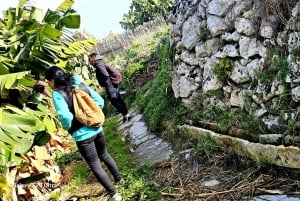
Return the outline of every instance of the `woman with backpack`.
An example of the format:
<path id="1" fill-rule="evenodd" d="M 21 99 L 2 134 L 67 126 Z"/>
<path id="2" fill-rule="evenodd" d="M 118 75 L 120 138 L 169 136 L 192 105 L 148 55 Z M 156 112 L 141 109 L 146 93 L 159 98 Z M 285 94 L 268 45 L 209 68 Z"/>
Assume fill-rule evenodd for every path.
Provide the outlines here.
<path id="1" fill-rule="evenodd" d="M 113 106 L 117 109 L 117 111 L 123 115 L 123 123 L 127 122 L 128 121 L 132 118 L 128 111 L 127 107 L 124 101 L 123 101 L 119 92 L 119 88 L 118 87 L 121 81 L 122 81 L 122 77 L 120 73 L 115 69 L 107 65 L 102 61 L 102 57 L 96 53 L 92 53 L 88 56 L 89 62 L 89 64 L 93 66 L 96 70 L 96 77 L 100 86 L 105 88 L 108 98 Z"/>
<path id="2" fill-rule="evenodd" d="M 46 70 L 45 75 L 48 85 L 53 89 L 52 96 L 53 103 L 57 113 L 63 129 L 68 130 L 76 142 L 79 151 L 91 169 L 93 173 L 102 186 L 106 189 L 110 196 L 109 201 L 121 201 L 122 199 L 121 195 L 117 193 L 113 184 L 108 175 L 101 166 L 101 161 L 105 164 L 112 175 L 116 183 L 123 181 L 115 161 L 106 150 L 106 144 L 102 126 L 98 127 L 91 127 L 85 126 L 78 122 L 71 111 L 72 110 L 69 106 L 62 92 L 63 90 L 66 94 L 70 94 L 73 88 L 79 86 L 81 82 L 78 76 L 73 75 L 69 73 L 65 73 L 62 69 L 56 66 L 53 66 Z M 91 97 L 102 109 L 104 105 L 104 101 L 102 97 L 90 87 L 86 86 Z"/>

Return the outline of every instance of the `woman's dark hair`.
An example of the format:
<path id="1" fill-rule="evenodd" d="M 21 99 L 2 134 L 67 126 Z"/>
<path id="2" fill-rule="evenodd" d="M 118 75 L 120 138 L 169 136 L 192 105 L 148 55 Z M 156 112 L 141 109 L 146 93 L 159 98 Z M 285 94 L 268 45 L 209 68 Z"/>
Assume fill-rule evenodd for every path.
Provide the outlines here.
<path id="1" fill-rule="evenodd" d="M 47 80 L 51 80 L 54 79 L 54 84 L 56 89 L 63 89 L 67 91 L 70 91 L 72 87 L 73 81 L 74 83 L 73 75 L 70 73 L 66 73 L 60 68 L 56 66 L 53 66 L 48 69 L 47 69 L 45 73 L 45 77 Z"/>

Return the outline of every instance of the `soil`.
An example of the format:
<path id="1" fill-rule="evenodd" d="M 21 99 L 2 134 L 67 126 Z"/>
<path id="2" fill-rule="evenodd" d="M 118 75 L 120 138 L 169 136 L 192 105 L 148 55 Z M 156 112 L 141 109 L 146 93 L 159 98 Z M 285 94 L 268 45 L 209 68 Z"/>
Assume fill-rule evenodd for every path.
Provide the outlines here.
<path id="1" fill-rule="evenodd" d="M 177 154 L 171 160 L 156 164 L 156 170 L 152 182 L 160 191 L 161 195 L 161 200 L 210 201 L 249 201 L 255 196 L 266 194 L 273 194 L 300 195 L 300 170 L 290 169 L 273 166 L 264 166 L 258 167 L 252 162 L 236 155 L 230 155 L 220 152 L 208 157 L 205 153 L 200 154 L 191 153 Z M 78 185 L 76 189 L 70 189 L 62 197 L 66 200 L 79 200 L 83 198 L 87 201 L 103 201 L 109 199 L 101 185 L 97 182 L 91 173 L 85 183 Z M 64 182 L 68 183 L 68 179 L 73 177 L 67 174 L 72 171 L 65 171 Z M 69 168 L 76 163 L 70 163 Z M 209 180 L 212 185 L 204 185 L 209 183 Z"/>
<path id="2" fill-rule="evenodd" d="M 218 200 L 222 201 L 231 200 L 250 200 L 255 196 L 266 194 L 276 194 L 299 195 L 300 185 L 299 179 L 300 171 L 272 166 L 266 167 L 267 166 L 258 167 L 252 162 L 236 155 L 230 155 L 220 152 L 208 157 L 204 154 L 195 154 L 187 159 L 185 159 L 185 156 L 179 155 L 173 158 L 166 168 L 157 168 L 155 179 L 159 184 L 164 198 L 168 197 L 177 200 L 206 200 Z M 218 182 L 219 184 L 209 186 L 205 185 L 209 180 L 211 183 Z M 170 193 L 170 188 L 173 191 Z"/>

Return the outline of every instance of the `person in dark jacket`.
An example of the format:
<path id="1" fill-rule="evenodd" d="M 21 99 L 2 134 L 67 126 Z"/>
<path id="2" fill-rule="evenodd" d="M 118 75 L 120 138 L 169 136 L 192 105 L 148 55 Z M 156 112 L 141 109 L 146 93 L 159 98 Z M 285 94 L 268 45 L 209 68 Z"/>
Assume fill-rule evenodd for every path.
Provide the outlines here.
<path id="1" fill-rule="evenodd" d="M 76 142 L 79 151 L 91 169 L 97 179 L 103 186 L 106 189 L 110 196 L 109 201 L 121 201 L 122 199 L 121 195 L 117 192 L 109 176 L 101 166 L 101 161 L 105 164 L 112 175 L 116 183 L 121 183 L 123 179 L 122 179 L 116 163 L 106 149 L 106 143 L 103 128 L 102 126 L 98 127 L 90 127 L 82 125 L 76 120 L 61 91 L 62 90 L 66 93 L 71 93 L 71 88 L 78 86 L 81 82 L 79 76 L 64 72 L 62 69 L 56 66 L 53 66 L 45 71 L 45 77 L 51 89 L 53 89 L 52 96 L 53 103 L 58 116 L 58 118 L 64 130 L 68 130 Z M 104 100 L 98 93 L 88 86 L 86 86 L 92 99 L 96 102 L 102 109 L 104 105 Z"/>
<path id="2" fill-rule="evenodd" d="M 117 111 L 123 115 L 123 121 L 124 123 L 130 120 L 131 116 L 128 111 L 127 107 L 125 103 L 122 99 L 119 90 L 119 83 L 120 83 L 122 79 L 121 74 L 120 74 L 112 68 L 107 65 L 103 62 L 102 57 L 96 53 L 93 53 L 88 56 L 89 60 L 89 64 L 96 68 L 96 77 L 101 87 L 104 87 L 106 91 L 108 98 L 113 106 L 117 109 Z"/>

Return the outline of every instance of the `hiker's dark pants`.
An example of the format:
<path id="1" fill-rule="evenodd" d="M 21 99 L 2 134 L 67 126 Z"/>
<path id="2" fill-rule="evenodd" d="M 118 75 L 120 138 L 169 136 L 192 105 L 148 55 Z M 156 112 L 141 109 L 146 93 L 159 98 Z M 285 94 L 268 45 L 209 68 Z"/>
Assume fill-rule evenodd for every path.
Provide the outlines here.
<path id="1" fill-rule="evenodd" d="M 113 106 L 117 109 L 118 113 L 119 111 L 124 117 L 128 112 L 128 110 L 124 101 L 123 101 L 119 92 L 118 85 L 115 85 L 111 83 L 107 83 L 105 87 L 107 94 L 108 98 Z"/>
<path id="2" fill-rule="evenodd" d="M 115 181 L 120 181 L 121 177 L 117 166 L 115 161 L 114 160 L 106 150 L 106 144 L 105 140 L 104 133 L 100 133 L 88 139 L 82 141 L 76 142 L 78 148 L 81 154 L 86 161 L 89 166 L 97 179 L 103 186 L 108 192 L 111 196 L 115 194 L 116 192 L 114 186 L 109 177 L 102 167 L 101 162 L 104 162 L 110 172 L 113 176 Z"/>

